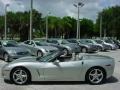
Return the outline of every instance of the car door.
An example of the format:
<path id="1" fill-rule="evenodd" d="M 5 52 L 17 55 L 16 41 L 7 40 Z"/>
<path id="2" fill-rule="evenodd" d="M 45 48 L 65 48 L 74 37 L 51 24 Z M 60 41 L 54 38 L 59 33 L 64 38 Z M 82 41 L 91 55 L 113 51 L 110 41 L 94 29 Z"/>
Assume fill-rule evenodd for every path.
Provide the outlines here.
<path id="1" fill-rule="evenodd" d="M 45 80 L 48 81 L 76 81 L 80 80 L 81 76 L 80 76 L 82 72 L 82 61 L 70 61 L 68 62 L 54 62 L 46 63 L 44 67 L 46 68 L 44 68 L 44 72 Z"/>

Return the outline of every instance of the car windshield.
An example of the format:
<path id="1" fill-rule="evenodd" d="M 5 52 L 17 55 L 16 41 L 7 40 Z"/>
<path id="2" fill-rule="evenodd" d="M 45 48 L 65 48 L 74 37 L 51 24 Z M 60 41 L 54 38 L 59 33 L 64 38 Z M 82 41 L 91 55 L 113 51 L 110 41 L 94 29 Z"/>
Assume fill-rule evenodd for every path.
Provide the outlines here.
<path id="1" fill-rule="evenodd" d="M 94 44 L 89 40 L 80 40 L 79 42 L 82 44 Z"/>
<path id="2" fill-rule="evenodd" d="M 113 45 L 113 41 L 109 40 L 105 40 L 106 43 L 112 43 Z"/>
<path id="3" fill-rule="evenodd" d="M 91 44 L 92 43 L 93 44 L 97 44 L 97 42 L 93 40 L 89 40 Z"/>
<path id="4" fill-rule="evenodd" d="M 67 40 L 68 42 L 73 43 L 77 43 L 77 41 L 75 40 Z"/>
<path id="5" fill-rule="evenodd" d="M 66 40 L 62 40 L 61 43 L 64 44 L 68 44 L 70 43 Z"/>
<path id="6" fill-rule="evenodd" d="M 47 46 L 49 45 L 45 42 L 36 41 L 35 44 L 38 46 Z"/>
<path id="7" fill-rule="evenodd" d="M 98 44 L 102 44 L 103 42 L 100 40 L 95 40 Z"/>
<path id="8" fill-rule="evenodd" d="M 38 57 L 37 60 L 41 62 L 48 62 L 52 61 L 55 57 L 56 56 L 60 53 L 59 52 L 55 52 L 57 51 L 49 53 L 48 54 L 42 57 Z"/>
<path id="9" fill-rule="evenodd" d="M 3 44 L 4 47 L 17 47 L 17 45 L 18 47 L 17 42 L 13 41 L 4 41 Z"/>

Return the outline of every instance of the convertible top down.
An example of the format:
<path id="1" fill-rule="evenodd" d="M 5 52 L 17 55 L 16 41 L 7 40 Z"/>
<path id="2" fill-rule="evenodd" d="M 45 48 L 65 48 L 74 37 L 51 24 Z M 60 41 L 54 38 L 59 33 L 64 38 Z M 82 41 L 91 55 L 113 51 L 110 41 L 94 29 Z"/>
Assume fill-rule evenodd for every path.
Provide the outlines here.
<path id="1" fill-rule="evenodd" d="M 61 51 L 54 51 L 56 52 L 51 52 L 46 55 L 42 57 L 33 57 L 31 56 L 18 59 L 6 65 L 2 68 L 2 74 L 4 78 L 4 79 L 11 80 L 13 83 L 21 85 L 28 83 L 31 81 L 86 81 L 91 84 L 100 84 L 104 82 L 105 80 L 106 79 L 112 76 L 114 69 L 114 59 L 110 57 L 97 55 L 84 55 L 80 57 L 65 58 L 60 55 L 62 55 Z"/>

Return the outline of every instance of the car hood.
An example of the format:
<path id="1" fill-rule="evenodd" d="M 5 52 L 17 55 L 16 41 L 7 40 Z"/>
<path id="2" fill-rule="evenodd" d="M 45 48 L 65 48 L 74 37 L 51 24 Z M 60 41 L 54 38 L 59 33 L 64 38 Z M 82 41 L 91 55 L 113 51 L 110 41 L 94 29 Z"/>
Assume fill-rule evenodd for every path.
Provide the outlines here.
<path id="1" fill-rule="evenodd" d="M 68 44 L 64 44 L 64 46 L 68 46 L 72 48 L 78 47 L 78 45 L 74 43 L 70 43 Z"/>
<path id="2" fill-rule="evenodd" d="M 37 46 L 37 48 L 41 48 L 45 49 L 49 51 L 56 50 L 58 50 L 58 48 L 51 46 Z"/>
<path id="3" fill-rule="evenodd" d="M 24 52 L 28 51 L 26 48 L 22 47 L 5 47 L 6 52 L 7 51 L 12 50 L 16 52 Z"/>

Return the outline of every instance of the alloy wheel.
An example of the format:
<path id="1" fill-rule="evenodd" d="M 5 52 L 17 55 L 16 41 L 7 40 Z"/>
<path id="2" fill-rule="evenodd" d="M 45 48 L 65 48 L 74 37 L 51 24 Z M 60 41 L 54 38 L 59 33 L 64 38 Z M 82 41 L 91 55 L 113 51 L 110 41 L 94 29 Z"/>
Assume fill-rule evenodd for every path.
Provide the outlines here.
<path id="1" fill-rule="evenodd" d="M 102 82 L 104 78 L 104 74 L 102 70 L 100 69 L 92 69 L 89 74 L 89 79 L 90 83 L 94 84 L 98 84 Z"/>
<path id="2" fill-rule="evenodd" d="M 15 83 L 15 84 L 19 84 L 20 85 L 25 84 L 28 80 L 28 75 L 26 71 L 21 69 L 17 69 L 13 72 L 12 77 L 12 78 Z"/>

